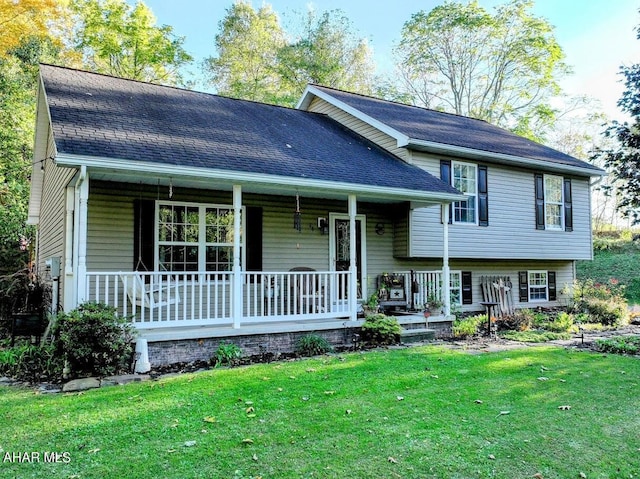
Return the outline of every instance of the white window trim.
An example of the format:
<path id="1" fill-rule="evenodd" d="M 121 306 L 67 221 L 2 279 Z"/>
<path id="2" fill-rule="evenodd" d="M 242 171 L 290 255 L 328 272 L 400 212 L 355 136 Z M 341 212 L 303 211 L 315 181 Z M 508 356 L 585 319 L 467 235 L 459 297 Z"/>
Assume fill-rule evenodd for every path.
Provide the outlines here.
<path id="1" fill-rule="evenodd" d="M 463 162 L 455 160 L 451 162 L 451 186 L 454 186 L 455 180 L 455 166 L 459 165 L 471 167 L 475 170 L 474 195 L 463 193 L 466 196 L 475 198 L 474 222 L 460 221 L 456 221 L 455 216 L 455 204 L 461 202 L 454 202 L 452 205 L 452 212 L 451 216 L 452 224 L 478 226 L 478 213 L 479 215 L 478 207 L 478 165 L 473 163 Z"/>
<path id="2" fill-rule="evenodd" d="M 528 270 L 527 273 L 528 302 L 549 302 L 549 275 L 547 270 Z M 531 276 L 533 274 L 544 274 L 546 278 L 545 291 L 545 298 L 541 299 L 540 298 L 532 299 L 531 294 L 532 288 L 541 288 L 541 285 L 532 285 Z"/>
<path id="3" fill-rule="evenodd" d="M 233 205 L 227 204 L 204 203 L 163 200 L 155 200 L 155 207 L 154 232 L 154 267 L 155 271 L 160 271 L 159 248 L 160 244 L 159 237 L 159 223 L 160 205 L 195 207 L 199 208 L 199 229 L 198 256 L 198 272 L 206 272 L 206 246 L 212 244 L 206 242 L 205 225 L 203 221 L 204 213 L 207 208 L 218 208 L 227 209 L 233 212 Z M 246 264 L 245 229 L 246 208 L 243 206 L 241 212 L 241 239 L 240 243 L 241 253 L 241 268 Z M 177 274 L 183 274 L 195 273 L 189 271 L 176 271 Z M 207 273 L 215 273 L 215 271 L 211 271 Z"/>
<path id="4" fill-rule="evenodd" d="M 564 177 L 557 175 L 552 175 L 544 174 L 543 176 L 544 210 L 545 230 L 564 231 L 565 227 L 564 222 Z M 560 201 L 556 202 L 548 201 L 547 188 L 547 179 L 560 179 Z M 549 224 L 547 220 L 547 204 L 556 206 L 560 206 L 560 225 Z"/>
<path id="5" fill-rule="evenodd" d="M 457 306 L 462 306 L 462 270 L 450 270 L 450 297 L 452 296 L 451 293 L 453 291 L 456 289 L 458 290 L 458 300 L 455 304 Z M 454 275 L 458 277 L 458 282 L 459 286 L 456 288 L 453 287 L 452 282 Z M 454 305 L 453 301 L 451 301 L 451 304 Z"/>

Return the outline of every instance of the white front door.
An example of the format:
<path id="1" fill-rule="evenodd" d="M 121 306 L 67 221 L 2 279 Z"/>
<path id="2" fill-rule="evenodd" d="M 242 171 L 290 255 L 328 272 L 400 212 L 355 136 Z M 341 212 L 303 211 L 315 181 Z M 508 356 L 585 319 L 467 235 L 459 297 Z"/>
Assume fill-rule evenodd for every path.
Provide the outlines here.
<path id="1" fill-rule="evenodd" d="M 330 243 L 330 271 L 348 271 L 350 266 L 350 231 L 349 216 L 345 214 L 334 213 L 330 213 L 329 223 Z M 356 215 L 356 258 L 358 289 L 358 300 L 366 296 L 366 219 L 365 215 Z"/>

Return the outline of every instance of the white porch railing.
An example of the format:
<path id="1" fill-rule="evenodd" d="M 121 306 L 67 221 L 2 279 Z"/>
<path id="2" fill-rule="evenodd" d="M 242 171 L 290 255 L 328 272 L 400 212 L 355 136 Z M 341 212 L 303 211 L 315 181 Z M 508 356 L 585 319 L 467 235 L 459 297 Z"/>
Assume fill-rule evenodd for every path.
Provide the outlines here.
<path id="1" fill-rule="evenodd" d="M 130 317 L 138 328 L 209 325 L 214 326 L 232 326 L 234 322 L 233 301 L 233 274 L 229 272 L 191 272 L 187 273 L 145 272 L 89 272 L 86 276 L 87 301 L 96 301 L 115 307 L 119 314 Z M 241 324 L 271 321 L 285 321 L 347 317 L 351 316 L 348 298 L 349 272 L 296 271 L 292 272 L 242 272 L 242 310 L 239 316 Z"/>
<path id="2" fill-rule="evenodd" d="M 438 270 L 436 271 L 406 271 L 392 273 L 395 275 L 403 275 L 404 281 L 406 298 L 409 298 L 409 304 L 413 298 L 413 304 L 416 309 L 420 309 L 425 308 L 430 299 L 435 299 L 444 303 L 443 284 L 443 272 Z"/>

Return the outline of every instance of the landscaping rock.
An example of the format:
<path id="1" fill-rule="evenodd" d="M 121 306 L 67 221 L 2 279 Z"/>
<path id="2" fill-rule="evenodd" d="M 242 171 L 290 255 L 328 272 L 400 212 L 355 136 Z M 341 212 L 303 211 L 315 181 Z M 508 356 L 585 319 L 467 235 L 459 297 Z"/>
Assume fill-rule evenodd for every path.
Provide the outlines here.
<path id="1" fill-rule="evenodd" d="M 99 388 L 100 386 L 100 380 L 96 378 L 83 378 L 79 379 L 73 380 L 65 384 L 62 389 L 63 392 L 71 392 L 82 391 L 90 389 Z"/>
<path id="2" fill-rule="evenodd" d="M 15 380 L 12 379 L 8 377 L 0 377 L 0 386 L 5 385 L 7 386 L 15 384 Z"/>
<path id="3" fill-rule="evenodd" d="M 118 375 L 104 378 L 101 381 L 101 386 L 107 386 L 122 385 L 134 382 L 146 381 L 150 379 L 150 375 L 130 374 L 126 374 L 122 375 Z"/>
<path id="4" fill-rule="evenodd" d="M 37 393 L 42 394 L 52 394 L 61 392 L 61 388 L 57 385 L 52 384 L 48 383 L 42 383 L 36 389 Z"/>

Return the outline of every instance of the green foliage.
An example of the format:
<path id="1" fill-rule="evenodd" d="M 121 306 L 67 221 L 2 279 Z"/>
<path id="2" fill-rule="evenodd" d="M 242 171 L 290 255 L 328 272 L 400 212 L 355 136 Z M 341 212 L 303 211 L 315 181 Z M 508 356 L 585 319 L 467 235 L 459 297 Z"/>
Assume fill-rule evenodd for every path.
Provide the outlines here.
<path id="1" fill-rule="evenodd" d="M 9 376 L 19 380 L 33 382 L 48 380 L 56 380 L 60 378 L 62 373 L 63 362 L 60 356 L 56 355 L 55 347 L 49 344 L 41 345 L 24 344 L 4 349 L 0 349 L 0 374 Z"/>
<path id="2" fill-rule="evenodd" d="M 626 323 L 628 319 L 628 308 L 624 293 L 625 288 L 615 279 L 611 279 L 605 284 L 597 283 L 590 279 L 582 281 L 577 281 L 574 285 L 572 303 L 571 307 L 574 312 L 581 313 L 586 313 L 589 317 L 589 322 L 601 323 L 606 326 L 617 326 Z"/>
<path id="3" fill-rule="evenodd" d="M 455 319 L 452 326 L 452 333 L 454 338 L 462 339 L 471 337 L 477 334 L 481 325 L 486 323 L 487 319 L 487 316 L 483 314 L 478 314 L 470 317 Z"/>
<path id="4" fill-rule="evenodd" d="M 129 370 L 132 360 L 133 347 L 132 342 L 136 331 L 128 319 L 117 315 L 114 308 L 103 304 L 89 302 L 68 313 L 59 313 L 56 318 L 54 332 L 57 342 L 57 351 L 69 364 L 73 375 L 81 376 L 86 375 L 109 376 L 120 372 Z"/>
<path id="5" fill-rule="evenodd" d="M 511 129 L 524 136 L 540 138 L 545 130 L 555 121 L 556 112 L 549 106 L 550 99 L 560 91 L 558 80 L 569 70 L 563 62 L 564 54 L 553 33 L 553 27 L 546 19 L 532 15 L 533 1 L 513 0 L 497 7 L 493 16 L 476 2 L 463 3 L 447 2 L 434 8 L 429 12 L 421 11 L 413 15 L 403 26 L 400 43 L 395 52 L 408 90 L 413 94 L 414 102 L 432 108 L 481 119 Z"/>
<path id="6" fill-rule="evenodd" d="M 215 38 L 217 55 L 205 59 L 204 70 L 210 82 L 221 95 L 289 106 L 295 105 L 308 82 L 370 94 L 373 90 L 373 73 L 374 69 L 371 52 L 366 42 L 354 35 L 352 24 L 339 9 L 317 15 L 313 10 L 299 20 L 300 27 L 298 32 L 287 35 L 270 5 L 266 4 L 256 11 L 249 3 L 237 2 L 227 9 L 224 19 L 219 23 L 219 32 Z"/>
<path id="7" fill-rule="evenodd" d="M 141 0 L 132 7 L 124 0 L 74 0 L 71 7 L 78 16 L 76 48 L 83 53 L 85 64 L 94 71 L 126 78 L 164 84 L 174 85 L 183 83 L 178 69 L 192 61 L 192 57 L 183 49 L 184 37 L 175 37 L 172 26 L 155 26 L 156 20 L 151 10 Z"/>
<path id="8" fill-rule="evenodd" d="M 538 343 L 556 340 L 561 340 L 570 339 L 571 335 L 565 332 L 556 332 L 533 329 L 535 330 L 517 331 L 505 331 L 500 333 L 500 336 L 505 339 L 522 342 Z"/>
<path id="9" fill-rule="evenodd" d="M 25 269 L 9 275 L 4 276 L 0 276 L 0 319 L 10 320 L 14 313 L 25 312 L 37 314 L 44 317 L 45 313 L 49 308 L 51 303 L 51 288 L 48 283 L 44 282 L 42 278 Z"/>
<path id="10" fill-rule="evenodd" d="M 635 355 L 640 353 L 640 336 L 621 336 L 612 338 L 596 340 L 596 346 L 600 351 L 618 354 L 626 354 Z"/>
<path id="11" fill-rule="evenodd" d="M 362 335 L 364 340 L 376 345 L 387 345 L 399 342 L 400 336 L 402 330 L 397 318 L 378 313 L 366 317 L 362 327 Z"/>
<path id="12" fill-rule="evenodd" d="M 529 309 L 516 310 L 513 314 L 500 318 L 498 323 L 499 329 L 503 330 L 524 331 L 529 329 L 533 325 L 535 317 L 534 312 Z"/>
<path id="13" fill-rule="evenodd" d="M 299 339 L 296 345 L 296 353 L 302 356 L 312 356 L 324 354 L 331 351 L 332 348 L 328 341 L 323 337 L 316 334 L 307 334 Z"/>
<path id="14" fill-rule="evenodd" d="M 221 343 L 216 350 L 210 362 L 216 367 L 222 365 L 232 366 L 237 363 L 242 356 L 242 351 L 240 347 L 233 343 Z"/>
<path id="15" fill-rule="evenodd" d="M 619 122 L 613 120 L 605 132 L 605 137 L 615 140 L 615 145 L 607 149 L 601 149 L 596 152 L 595 159 L 604 159 L 606 166 L 616 180 L 617 198 L 617 209 L 627 216 L 633 219 L 635 224 L 640 223 L 640 183 L 638 179 L 640 175 L 640 153 L 638 146 L 640 139 L 640 133 L 638 126 L 640 119 L 640 64 L 636 63 L 629 66 L 621 66 L 620 71 L 624 78 L 625 88 L 622 96 L 618 102 L 618 107 L 626 114 L 631 117 L 631 121 Z M 637 30 L 637 38 L 640 39 L 640 30 Z"/>

